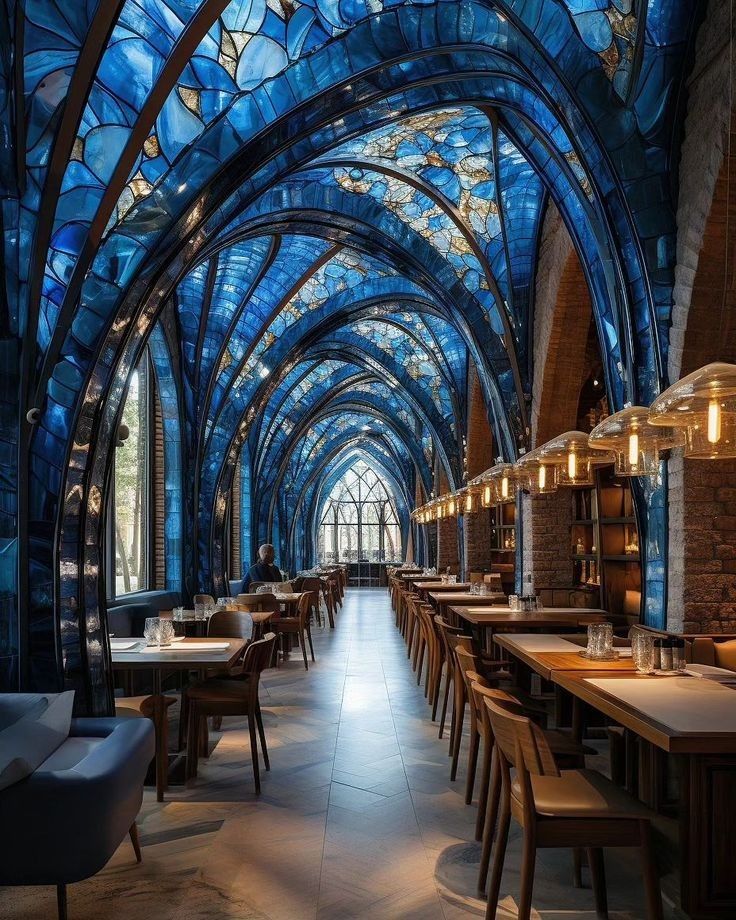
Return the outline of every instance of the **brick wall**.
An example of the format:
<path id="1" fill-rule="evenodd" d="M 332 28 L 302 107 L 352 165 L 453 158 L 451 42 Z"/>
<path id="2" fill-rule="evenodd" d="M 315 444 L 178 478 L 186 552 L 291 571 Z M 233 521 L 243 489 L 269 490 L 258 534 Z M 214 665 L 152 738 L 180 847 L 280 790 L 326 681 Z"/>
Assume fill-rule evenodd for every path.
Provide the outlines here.
<path id="1" fill-rule="evenodd" d="M 581 266 L 569 235 L 556 208 L 550 203 L 542 229 L 535 295 L 534 338 L 534 358 L 535 376 L 532 393 L 531 421 L 533 446 L 543 443 L 561 432 L 575 428 L 580 391 L 589 369 L 586 347 L 592 316 L 591 302 Z M 522 567 L 524 579 L 531 573 L 536 589 L 551 587 L 569 587 L 572 581 L 571 536 L 572 507 L 569 491 L 561 490 L 551 495 L 523 497 L 521 507 L 523 524 L 522 539 Z"/>
<path id="2" fill-rule="evenodd" d="M 541 444 L 560 433 L 575 428 L 580 391 L 589 369 L 585 348 L 592 317 L 591 301 L 582 269 L 568 232 L 557 209 L 551 203 L 545 216 L 541 237 L 535 294 L 534 337 L 534 360 L 535 376 L 532 393 L 531 420 L 533 445 Z"/>
<path id="3" fill-rule="evenodd" d="M 473 367 L 469 373 L 468 390 L 468 404 L 467 467 L 468 478 L 472 479 L 491 467 L 494 461 L 493 438 L 486 407 L 477 373 Z M 491 537 L 490 512 L 485 509 L 464 517 L 463 548 L 466 574 L 472 571 L 485 571 L 490 569 L 490 547 Z"/>
<path id="4" fill-rule="evenodd" d="M 696 461 L 679 457 L 670 458 L 670 530 L 668 628 L 688 632 L 736 632 L 736 461 Z M 675 495 L 681 496 L 677 502 L 671 498 Z"/>
<path id="5" fill-rule="evenodd" d="M 728 174 L 736 178 L 736 162 L 724 154 L 728 148 L 735 150 L 736 126 L 729 110 L 729 45 L 723 39 L 730 34 L 729 5 L 711 0 L 707 18 L 697 35 L 695 64 L 688 82 L 688 110 L 681 153 L 676 274 L 672 330 L 670 334 L 669 374 L 672 381 L 713 360 L 736 361 L 736 331 L 733 320 L 736 305 L 732 257 L 736 236 L 736 194 Z M 675 452 L 668 465 L 669 532 L 667 625 L 670 629 L 698 632 L 736 631 L 736 461 L 692 461 Z"/>
<path id="6" fill-rule="evenodd" d="M 522 553 L 524 578 L 531 574 L 536 591 L 542 588 L 569 587 L 572 581 L 571 542 L 572 503 L 569 490 L 561 489 L 552 494 L 537 496 L 525 495 L 522 500 L 522 514 L 524 523 Z"/>
<path id="7" fill-rule="evenodd" d="M 449 565 L 451 573 L 458 574 L 459 570 L 458 537 L 458 526 L 456 518 L 444 518 L 436 522 L 437 534 L 437 570 L 442 573 Z"/>

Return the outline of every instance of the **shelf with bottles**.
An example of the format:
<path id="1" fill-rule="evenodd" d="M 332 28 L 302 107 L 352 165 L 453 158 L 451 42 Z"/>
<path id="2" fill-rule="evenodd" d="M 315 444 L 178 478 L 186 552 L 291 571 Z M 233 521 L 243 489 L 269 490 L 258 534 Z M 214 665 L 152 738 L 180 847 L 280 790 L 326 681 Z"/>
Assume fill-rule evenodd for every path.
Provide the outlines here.
<path id="1" fill-rule="evenodd" d="M 516 547 L 516 508 L 514 503 L 496 504 L 491 510 L 491 549 L 496 552 L 503 553 L 515 553 Z"/>

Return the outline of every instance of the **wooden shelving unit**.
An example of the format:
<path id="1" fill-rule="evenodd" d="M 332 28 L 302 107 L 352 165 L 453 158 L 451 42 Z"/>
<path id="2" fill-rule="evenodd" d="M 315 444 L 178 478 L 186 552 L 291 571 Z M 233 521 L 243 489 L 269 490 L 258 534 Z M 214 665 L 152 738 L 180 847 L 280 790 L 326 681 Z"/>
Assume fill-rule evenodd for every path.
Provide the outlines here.
<path id="1" fill-rule="evenodd" d="M 600 588 L 600 604 L 613 614 L 636 616 L 641 592 L 641 564 L 638 534 L 630 486 L 625 479 L 614 477 L 612 467 L 596 471 L 596 487 L 572 491 L 573 519 L 571 531 L 571 549 L 574 585 L 589 589 Z"/>
<path id="2" fill-rule="evenodd" d="M 490 509 L 491 519 L 491 562 L 492 570 L 497 571 L 501 574 L 501 580 L 505 590 L 513 591 L 516 556 L 516 503 L 504 503 L 495 505 Z"/>

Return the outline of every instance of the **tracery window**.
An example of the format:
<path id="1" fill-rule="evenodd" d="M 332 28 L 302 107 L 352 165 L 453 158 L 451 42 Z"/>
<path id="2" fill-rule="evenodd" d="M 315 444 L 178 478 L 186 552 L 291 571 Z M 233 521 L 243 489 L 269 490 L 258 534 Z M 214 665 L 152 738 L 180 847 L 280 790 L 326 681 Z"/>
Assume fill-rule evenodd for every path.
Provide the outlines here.
<path id="1" fill-rule="evenodd" d="M 401 558 L 402 551 L 400 526 L 393 497 L 374 470 L 362 460 L 358 460 L 343 475 L 333 487 L 325 503 L 320 520 L 318 539 L 318 557 L 321 562 L 393 561 Z"/>

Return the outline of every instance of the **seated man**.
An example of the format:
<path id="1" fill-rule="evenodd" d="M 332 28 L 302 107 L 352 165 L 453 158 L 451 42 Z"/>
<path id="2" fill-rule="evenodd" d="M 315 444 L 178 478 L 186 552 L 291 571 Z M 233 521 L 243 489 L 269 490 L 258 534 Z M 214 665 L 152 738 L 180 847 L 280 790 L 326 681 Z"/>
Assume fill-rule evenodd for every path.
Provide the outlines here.
<path id="1" fill-rule="evenodd" d="M 279 582 L 283 579 L 281 573 L 278 567 L 274 565 L 275 553 L 273 545 L 269 544 L 262 544 L 258 551 L 259 561 L 251 567 L 243 580 L 241 591 L 243 593 L 249 593 L 249 587 L 252 582 Z"/>

